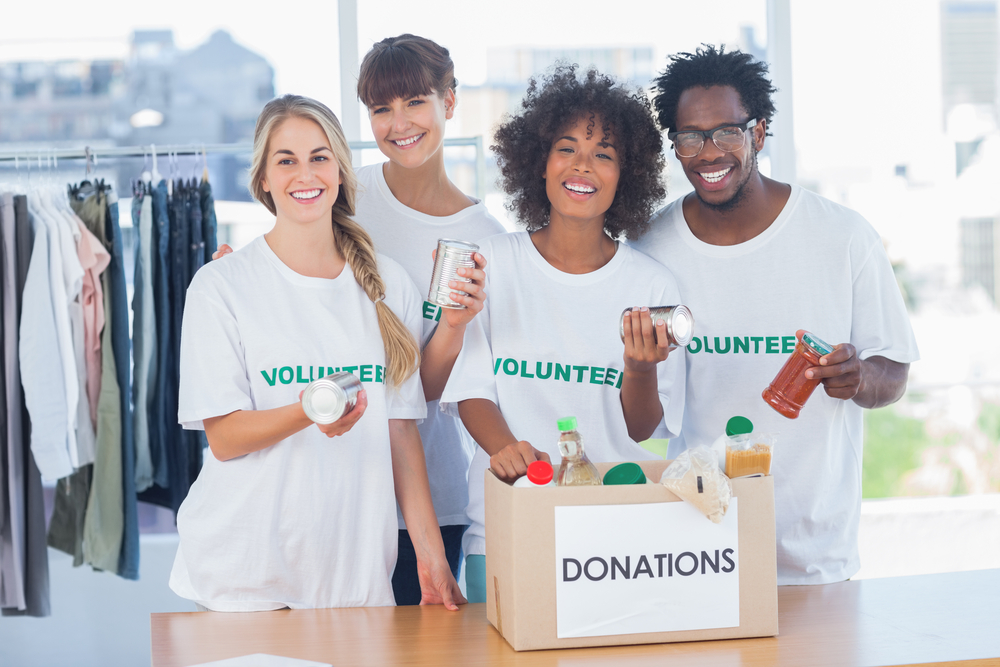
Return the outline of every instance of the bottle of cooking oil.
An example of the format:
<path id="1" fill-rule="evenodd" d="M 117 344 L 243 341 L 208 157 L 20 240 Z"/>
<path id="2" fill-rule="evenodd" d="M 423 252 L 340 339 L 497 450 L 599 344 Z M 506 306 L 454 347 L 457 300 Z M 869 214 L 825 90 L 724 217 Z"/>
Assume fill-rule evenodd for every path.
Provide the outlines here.
<path id="1" fill-rule="evenodd" d="M 562 459 L 557 475 L 557 484 L 561 486 L 575 486 L 602 485 L 601 476 L 585 454 L 582 437 L 577 430 L 577 417 L 565 417 L 557 421 L 557 425 L 561 433 L 558 444 Z"/>

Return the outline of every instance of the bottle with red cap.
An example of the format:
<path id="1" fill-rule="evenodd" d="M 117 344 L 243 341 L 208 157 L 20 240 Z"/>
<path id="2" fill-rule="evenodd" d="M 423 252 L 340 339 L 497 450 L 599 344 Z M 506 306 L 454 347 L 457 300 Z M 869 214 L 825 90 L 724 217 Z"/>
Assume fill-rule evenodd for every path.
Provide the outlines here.
<path id="1" fill-rule="evenodd" d="M 549 462 L 539 460 L 531 463 L 527 469 L 527 474 L 517 479 L 512 486 L 516 487 L 534 487 L 555 486 L 553 479 L 553 468 Z"/>

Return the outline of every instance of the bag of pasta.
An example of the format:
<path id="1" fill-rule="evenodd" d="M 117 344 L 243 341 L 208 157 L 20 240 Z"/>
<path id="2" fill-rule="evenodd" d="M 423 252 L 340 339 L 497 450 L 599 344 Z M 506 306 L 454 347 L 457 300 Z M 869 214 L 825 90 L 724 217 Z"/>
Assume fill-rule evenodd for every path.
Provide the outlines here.
<path id="1" fill-rule="evenodd" d="M 699 446 L 683 452 L 666 468 L 660 480 L 665 487 L 683 500 L 694 506 L 714 523 L 720 523 L 728 508 L 732 494 L 730 481 L 719 467 L 717 454 L 709 447 Z"/>

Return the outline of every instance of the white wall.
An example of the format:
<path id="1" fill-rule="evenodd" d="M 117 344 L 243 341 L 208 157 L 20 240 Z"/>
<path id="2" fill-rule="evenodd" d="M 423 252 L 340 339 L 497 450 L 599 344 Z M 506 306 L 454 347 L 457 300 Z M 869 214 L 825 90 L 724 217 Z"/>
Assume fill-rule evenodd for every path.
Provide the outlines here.
<path id="1" fill-rule="evenodd" d="M 140 579 L 134 583 L 106 573 L 95 572 L 88 566 L 72 568 L 72 557 L 49 548 L 50 582 L 52 615 L 48 618 L 0 617 L 0 667 L 133 667 L 150 664 L 150 614 L 156 612 L 196 611 L 193 603 L 178 597 L 166 586 L 177 545 L 177 534 L 141 535 L 140 546 Z"/>

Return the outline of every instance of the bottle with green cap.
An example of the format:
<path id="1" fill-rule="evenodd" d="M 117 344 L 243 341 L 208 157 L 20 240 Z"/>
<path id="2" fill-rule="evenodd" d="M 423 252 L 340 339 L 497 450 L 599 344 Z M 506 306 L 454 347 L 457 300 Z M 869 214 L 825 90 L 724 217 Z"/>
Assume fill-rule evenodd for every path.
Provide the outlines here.
<path id="1" fill-rule="evenodd" d="M 753 424 L 748 418 L 741 416 L 734 416 L 727 421 L 725 432 L 713 443 L 712 448 L 717 455 L 720 469 L 726 473 L 726 444 L 731 438 L 752 433 L 753 431 Z"/>
<path id="2" fill-rule="evenodd" d="M 557 474 L 557 486 L 579 486 L 602 485 L 601 477 L 597 470 L 586 456 L 583 443 L 582 437 L 577 430 L 577 417 L 566 417 L 556 421 L 561 434 L 559 439 L 558 445 L 562 458 Z"/>

